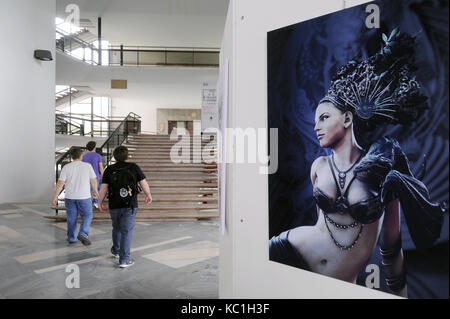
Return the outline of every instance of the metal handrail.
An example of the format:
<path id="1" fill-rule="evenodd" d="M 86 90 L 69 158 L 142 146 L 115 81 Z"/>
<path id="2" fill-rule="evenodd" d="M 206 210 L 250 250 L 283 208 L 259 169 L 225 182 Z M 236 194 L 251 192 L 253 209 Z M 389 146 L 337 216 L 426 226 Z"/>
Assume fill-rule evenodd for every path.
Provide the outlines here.
<path id="1" fill-rule="evenodd" d="M 101 65 L 100 63 L 94 61 L 93 52 L 100 56 L 107 52 L 110 59 L 106 66 L 124 66 L 122 65 L 137 66 L 166 65 L 194 66 L 217 67 L 218 65 L 218 61 L 205 61 L 201 62 L 195 58 L 202 54 L 213 54 L 218 55 L 220 52 L 220 48 L 202 47 L 190 47 L 146 46 L 133 46 L 111 45 L 107 48 L 97 48 L 91 44 L 80 39 L 73 35 L 67 34 L 57 30 L 57 32 L 61 35 L 68 40 L 77 42 L 82 48 L 91 48 L 91 59 L 85 60 L 84 54 L 82 61 L 90 64 Z M 164 55 L 163 58 L 156 61 L 148 62 L 142 62 L 142 54 L 149 53 L 160 53 Z M 179 53 L 192 54 L 192 57 L 186 61 L 170 62 L 171 56 L 173 59 L 173 54 L 181 54 Z M 136 53 L 136 60 L 129 61 L 125 61 L 123 55 L 125 53 Z M 112 62 L 112 55 L 115 51 L 120 53 L 120 61 Z M 66 50 L 65 46 L 61 49 L 57 44 L 57 48 L 63 52 L 71 55 L 71 50 Z"/>
<path id="2" fill-rule="evenodd" d="M 96 51 L 98 55 L 100 50 L 90 43 L 87 42 L 79 38 L 72 34 L 69 34 L 60 29 L 56 28 L 56 33 L 62 36 L 59 40 L 56 40 L 57 42 L 56 48 L 64 53 L 69 53 L 70 56 L 72 52 L 71 50 L 66 50 L 65 43 L 65 39 L 69 39 L 70 43 L 70 47 L 73 41 L 77 43 L 83 48 L 87 48 L 91 49 L 91 57 L 90 64 L 95 65 L 99 65 L 99 63 L 94 61 L 93 56 L 93 52 Z M 61 40 L 63 41 L 63 47 L 58 46 L 58 41 L 62 41 Z M 84 59 L 83 57 L 83 61 L 85 61 Z"/>
<path id="3" fill-rule="evenodd" d="M 72 87 L 68 87 L 70 88 L 67 88 L 55 93 L 55 96 L 59 94 L 61 94 L 67 91 L 71 94 L 78 92 L 79 92 L 78 90 Z"/>
<path id="4" fill-rule="evenodd" d="M 105 157 L 106 155 L 107 161 L 104 163 L 109 163 L 111 158 L 111 154 L 109 144 L 113 139 L 118 137 L 119 144 L 120 146 L 127 137 L 129 133 L 128 129 L 124 131 L 126 136 L 120 141 L 120 139 L 119 129 L 129 122 L 140 122 L 141 117 L 133 112 L 130 112 L 123 120 L 121 124 L 113 131 L 103 145 L 95 151 Z M 62 169 L 62 165 L 63 161 L 69 159 L 70 163 L 70 152 L 75 148 L 87 149 L 83 147 L 72 146 L 69 150 L 59 157 L 56 161 L 56 181 L 57 183 L 60 173 L 60 169 Z M 135 133 L 140 133 L 140 124 L 137 129 Z M 106 153 L 102 151 L 106 146 Z"/>
<path id="5" fill-rule="evenodd" d="M 82 128 L 76 124 L 70 122 L 65 119 L 57 114 L 55 115 L 55 119 L 64 123 L 68 125 L 71 125 L 77 128 Z"/>
<path id="6" fill-rule="evenodd" d="M 80 134 L 84 136 L 88 136 L 89 135 L 94 136 L 94 132 L 100 132 L 100 136 L 104 137 L 108 137 L 111 131 L 115 130 L 117 123 L 121 123 L 124 121 L 124 117 L 105 117 L 93 114 L 94 115 L 88 114 L 69 113 L 60 111 L 56 113 L 55 118 L 57 124 L 62 125 L 68 126 L 69 125 L 77 129 L 76 131 L 70 130 L 70 134 L 68 129 L 63 130 L 58 126 L 55 127 L 57 128 L 56 132 L 62 134 L 76 135 Z M 109 123 L 108 128 L 103 128 L 103 126 L 100 127 L 100 131 L 95 129 L 94 125 L 100 125 L 103 123 Z M 90 123 L 91 131 L 85 133 L 84 128 Z M 139 115 L 135 114 L 136 119 L 141 117 Z M 114 128 L 111 128 L 111 124 L 113 124 Z"/>
<path id="7" fill-rule="evenodd" d="M 114 144 L 114 148 L 120 145 L 127 139 L 129 134 L 128 127 L 123 131 L 123 134 L 119 134 L 126 123 L 133 122 L 140 122 L 141 117 L 134 112 L 130 112 L 127 116 L 117 128 L 113 131 L 109 137 L 100 148 L 102 154 L 106 159 L 105 163 L 109 163 L 112 158 L 112 150 L 110 144 L 116 139 L 118 140 Z M 140 125 L 139 125 L 133 133 L 140 133 Z M 103 151 L 106 147 L 106 152 Z"/>
<path id="8" fill-rule="evenodd" d="M 107 118 L 95 119 L 94 120 L 87 118 L 72 116 L 70 116 L 71 119 L 84 121 L 91 122 L 97 122 L 95 123 L 102 122 L 122 122 L 122 120 L 116 119 L 118 120 L 108 119 Z M 56 117 L 62 120 L 67 122 L 64 118 L 69 116 L 56 114 Z M 121 119 L 123 118 L 121 117 L 119 118 Z M 76 124 L 71 124 L 74 125 Z M 120 117 L 116 117 L 118 118 Z"/>
<path id="9" fill-rule="evenodd" d="M 84 117 L 82 116 L 86 116 L 103 119 L 105 120 L 109 120 L 120 119 L 121 121 L 125 118 L 122 116 L 111 116 L 107 117 L 89 113 L 73 113 L 61 111 L 56 111 L 56 114 L 65 117 L 69 117 L 72 115 Z"/>
<path id="10" fill-rule="evenodd" d="M 60 34 L 63 38 L 61 39 L 68 38 L 80 44 L 84 47 L 88 47 L 93 50 L 98 51 L 98 48 L 97 48 L 93 45 L 73 35 L 65 33 L 64 31 L 58 28 L 56 28 L 56 33 Z"/>
<path id="11" fill-rule="evenodd" d="M 138 51 L 142 49 L 142 50 L 153 51 L 162 51 L 166 50 L 173 51 L 190 51 L 188 52 L 195 51 L 202 51 L 218 53 L 220 52 L 220 48 L 208 47 L 181 47 L 159 46 L 135 46 L 129 45 L 125 46 L 119 45 L 109 45 L 109 47 L 101 50 L 120 50 L 123 48 L 124 50 L 133 51 Z"/>

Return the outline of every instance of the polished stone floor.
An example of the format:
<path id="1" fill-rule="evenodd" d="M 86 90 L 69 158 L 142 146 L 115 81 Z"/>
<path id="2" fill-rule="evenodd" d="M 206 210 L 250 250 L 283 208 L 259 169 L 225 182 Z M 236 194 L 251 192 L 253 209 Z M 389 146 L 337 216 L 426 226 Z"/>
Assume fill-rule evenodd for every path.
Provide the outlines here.
<path id="1" fill-rule="evenodd" d="M 66 223 L 45 219 L 44 215 L 53 215 L 52 211 L 46 205 L 20 204 L 2 204 L 0 208 L 0 298 L 28 299 L 41 298 L 103 298 L 107 299 L 116 298 L 218 298 L 218 287 L 219 225 L 217 220 L 210 220 L 194 222 L 137 222 L 134 229 L 131 255 L 136 262 L 134 266 L 126 269 L 118 268 L 116 260 L 108 253 L 112 244 L 110 222 L 93 222 L 90 235 L 92 245 L 86 247 L 79 242 L 73 245 L 66 244 Z M 74 267 L 79 269 L 79 288 L 70 288 L 76 281 Z"/>

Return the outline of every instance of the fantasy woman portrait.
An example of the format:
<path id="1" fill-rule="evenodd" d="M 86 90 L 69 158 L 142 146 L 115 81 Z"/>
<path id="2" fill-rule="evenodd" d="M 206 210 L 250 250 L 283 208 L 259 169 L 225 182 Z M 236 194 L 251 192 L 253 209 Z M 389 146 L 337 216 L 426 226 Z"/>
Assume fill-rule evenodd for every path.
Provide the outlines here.
<path id="1" fill-rule="evenodd" d="M 372 255 L 378 242 L 386 277 L 386 284 L 396 294 L 407 298 L 407 288 L 401 238 L 400 223 L 402 209 L 413 241 L 418 249 L 430 247 L 440 236 L 446 205 L 432 202 L 426 186 L 411 172 L 408 159 L 396 140 L 388 136 L 374 139 L 372 132 L 387 124 L 409 125 L 428 109 L 427 98 L 421 91 L 421 87 L 415 77 L 414 52 L 415 38 L 396 29 L 387 35 L 383 35 L 384 46 L 379 52 L 365 60 L 351 61 L 339 70 L 333 79 L 326 95 L 319 102 L 315 111 L 315 122 L 314 131 L 321 147 L 332 150 L 330 155 L 317 157 L 311 165 L 310 180 L 317 211 L 316 225 L 295 227 L 271 238 L 269 244 L 270 260 L 275 261 L 353 283 L 364 265 Z"/>

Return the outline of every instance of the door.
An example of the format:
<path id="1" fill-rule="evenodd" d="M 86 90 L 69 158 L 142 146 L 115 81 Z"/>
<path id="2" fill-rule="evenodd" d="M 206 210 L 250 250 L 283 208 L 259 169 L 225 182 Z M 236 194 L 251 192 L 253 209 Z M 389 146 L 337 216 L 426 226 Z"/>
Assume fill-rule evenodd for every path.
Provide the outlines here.
<path id="1" fill-rule="evenodd" d="M 186 130 L 189 134 L 189 136 L 193 136 L 194 132 L 194 126 L 193 121 L 186 121 L 185 124 L 186 126 Z"/>
<path id="2" fill-rule="evenodd" d="M 168 121 L 168 134 L 171 135 L 171 134 L 173 130 L 173 129 L 177 127 L 177 121 Z"/>

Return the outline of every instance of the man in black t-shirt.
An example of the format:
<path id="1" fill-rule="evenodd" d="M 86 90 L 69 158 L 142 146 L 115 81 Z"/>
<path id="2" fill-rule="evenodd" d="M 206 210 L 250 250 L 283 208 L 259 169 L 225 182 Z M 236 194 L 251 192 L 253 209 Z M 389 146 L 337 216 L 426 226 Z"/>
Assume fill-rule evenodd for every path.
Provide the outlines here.
<path id="1" fill-rule="evenodd" d="M 108 192 L 109 207 L 109 211 L 112 221 L 113 228 L 112 232 L 113 246 L 110 252 L 117 258 L 119 258 L 119 268 L 125 268 L 134 265 L 134 260 L 130 258 L 130 253 L 132 236 L 132 232 L 138 207 L 137 195 L 139 186 L 145 194 L 145 203 L 149 205 L 152 201 L 149 185 L 146 180 L 146 177 L 138 165 L 134 163 L 127 163 L 128 153 L 128 149 L 124 146 L 119 146 L 114 150 L 113 155 L 117 163 L 107 167 L 104 172 L 99 197 L 99 207 L 102 212 L 107 213 L 108 209 L 103 201 Z"/>

